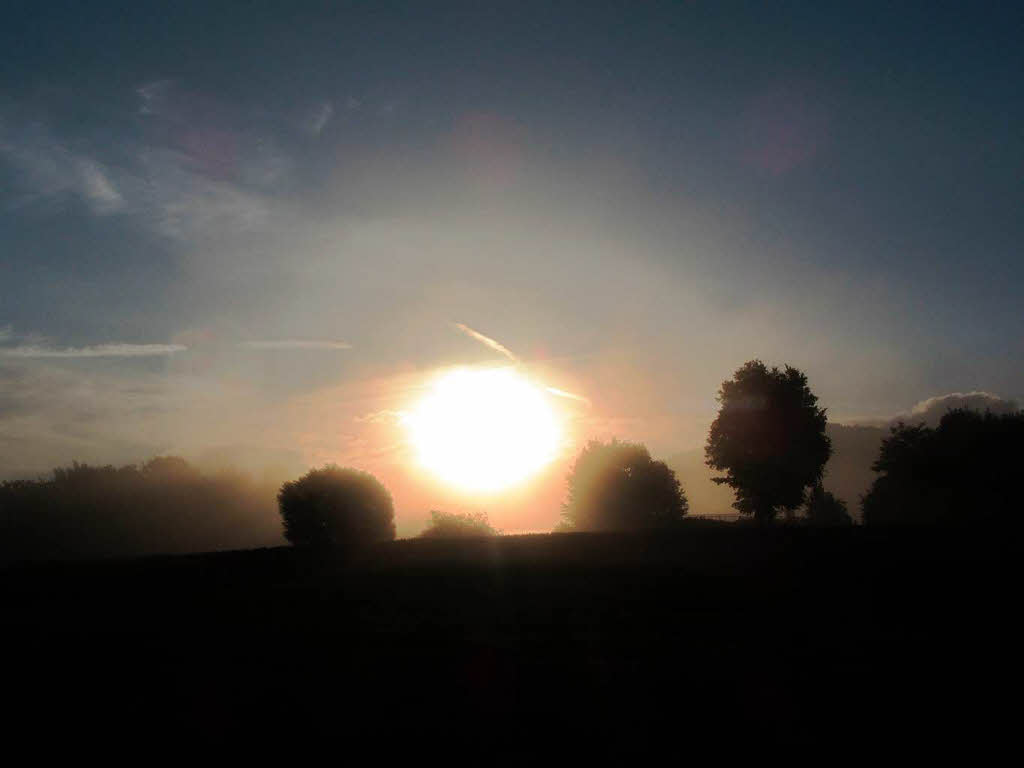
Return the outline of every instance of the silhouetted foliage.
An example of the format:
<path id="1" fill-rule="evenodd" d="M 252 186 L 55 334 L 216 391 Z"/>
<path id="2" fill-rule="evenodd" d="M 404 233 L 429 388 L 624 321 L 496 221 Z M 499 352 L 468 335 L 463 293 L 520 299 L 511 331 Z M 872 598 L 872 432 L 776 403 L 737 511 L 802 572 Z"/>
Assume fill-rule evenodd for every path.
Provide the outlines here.
<path id="1" fill-rule="evenodd" d="M 892 428 L 890 436 L 883 441 L 878 459 L 871 467 L 880 474 L 862 501 L 865 524 L 942 524 L 1019 523 L 1019 491 L 1016 474 L 1019 470 L 1021 446 L 1024 442 L 1024 412 L 999 415 L 954 409 L 942 418 L 937 428 L 900 423 Z"/>
<path id="2" fill-rule="evenodd" d="M 245 474 L 224 472 L 206 474 L 179 457 L 158 457 L 142 465 L 96 467 L 78 463 L 54 469 L 51 478 L 11 481 L 0 484 L 0 560 L 46 559 L 192 552 L 280 544 L 280 530 L 274 510 L 274 487 L 257 483 Z"/>
<path id="3" fill-rule="evenodd" d="M 376 542 L 390 540 L 395 537 L 393 502 L 389 492 L 372 474 L 356 469 L 328 465 L 322 468 L 311 470 L 300 479 L 283 484 L 278 494 L 279 509 L 283 520 L 285 538 L 293 544 L 320 549 L 330 549 L 348 552 Z"/>
<path id="4" fill-rule="evenodd" d="M 431 521 L 426 529 L 421 533 L 421 537 L 430 538 L 450 538 L 492 536 L 500 535 L 500 532 L 491 525 L 485 512 L 469 513 L 453 513 L 431 510 Z"/>
<path id="5" fill-rule="evenodd" d="M 830 440 L 825 434 L 826 410 L 817 407 L 817 397 L 810 391 L 805 374 L 789 366 L 782 371 L 775 367 L 769 369 L 759 359 L 744 364 L 729 381 L 724 381 L 718 394 L 720 410 L 710 430 L 705 450 L 707 466 L 727 474 L 713 481 L 731 486 L 736 494 L 735 508 L 763 523 L 773 520 L 778 511 L 793 510 L 804 502 L 805 489 L 820 481 L 823 468 L 831 453 Z"/>
<path id="6" fill-rule="evenodd" d="M 684 493 L 673 471 L 663 462 L 653 460 L 644 445 L 614 440 L 606 444 L 592 439 L 582 450 L 568 476 L 568 500 L 563 506 L 562 514 L 565 524 L 560 530 L 590 531 L 647 529 L 669 527 L 679 522 L 688 511 L 688 504 Z"/>
<path id="7" fill-rule="evenodd" d="M 822 484 L 818 482 L 808 491 L 804 509 L 806 521 L 813 525 L 832 526 L 853 525 L 853 520 L 849 513 L 845 502 L 835 497 L 832 493 L 825 490 Z"/>

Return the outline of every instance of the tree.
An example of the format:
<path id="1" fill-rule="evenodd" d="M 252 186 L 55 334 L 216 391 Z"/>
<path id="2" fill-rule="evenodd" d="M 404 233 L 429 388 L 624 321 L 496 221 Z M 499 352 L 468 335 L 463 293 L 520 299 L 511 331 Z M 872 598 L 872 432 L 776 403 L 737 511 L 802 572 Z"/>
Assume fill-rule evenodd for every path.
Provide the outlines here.
<path id="1" fill-rule="evenodd" d="M 185 459 L 175 456 L 159 456 L 151 459 L 142 465 L 139 471 L 145 477 L 151 479 L 160 479 L 170 481 L 188 478 L 195 478 L 201 475 L 200 471 L 188 463 Z"/>
<path id="2" fill-rule="evenodd" d="M 276 484 L 263 483 L 237 472 L 208 474 L 179 457 L 163 456 L 136 466 L 93 466 L 77 463 L 53 469 L 51 476 L 32 480 L 0 483 L 0 563 L 11 560 L 58 559 L 180 553 L 271 546 L 281 542 L 281 527 L 275 502 Z"/>
<path id="3" fill-rule="evenodd" d="M 828 526 L 838 526 L 853 525 L 853 520 L 848 511 L 845 502 L 837 498 L 831 493 L 825 490 L 821 482 L 817 482 L 808 492 L 805 507 L 806 520 L 813 525 Z"/>
<path id="4" fill-rule="evenodd" d="M 674 472 L 662 461 L 653 461 L 645 445 L 613 440 L 607 444 L 592 440 L 583 448 L 568 476 L 568 500 L 563 506 L 562 514 L 565 524 L 561 529 L 597 531 L 662 528 L 677 524 L 688 511 L 688 503 Z"/>
<path id="5" fill-rule="evenodd" d="M 880 473 L 862 501 L 864 524 L 930 524 L 953 525 L 988 524 L 1018 524 L 1019 490 L 1016 482 L 1020 448 L 1024 440 L 1024 412 L 997 415 L 960 409 L 947 412 L 936 428 L 898 423 L 883 441 L 873 470 Z"/>
<path id="6" fill-rule="evenodd" d="M 769 369 L 758 359 L 742 365 L 731 380 L 724 381 L 718 394 L 720 410 L 710 429 L 705 451 L 707 465 L 713 469 L 726 472 L 725 477 L 714 478 L 714 482 L 731 486 L 736 494 L 735 508 L 763 523 L 771 522 L 779 511 L 792 510 L 803 504 L 805 489 L 821 480 L 823 468 L 831 453 L 830 440 L 825 434 L 826 411 L 817 407 L 817 398 L 808 388 L 806 375 L 789 365 L 782 371 L 775 367 Z"/>
<path id="7" fill-rule="evenodd" d="M 481 512 L 473 513 L 453 513 L 431 510 L 431 524 L 419 535 L 424 538 L 457 538 L 497 536 L 501 533 L 491 525 L 486 513 Z"/>
<path id="8" fill-rule="evenodd" d="M 312 548 L 351 551 L 376 542 L 390 540 L 395 536 L 393 503 L 390 493 L 372 474 L 355 469 L 327 465 L 322 468 L 312 470 L 297 480 L 283 483 L 278 494 L 279 509 L 283 520 L 285 538 L 293 544 Z"/>

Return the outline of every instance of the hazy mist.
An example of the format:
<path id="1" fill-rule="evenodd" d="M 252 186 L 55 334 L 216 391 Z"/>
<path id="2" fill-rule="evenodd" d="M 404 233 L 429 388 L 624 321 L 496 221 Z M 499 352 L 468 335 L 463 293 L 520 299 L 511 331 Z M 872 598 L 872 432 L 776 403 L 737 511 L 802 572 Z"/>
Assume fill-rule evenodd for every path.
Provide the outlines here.
<path id="1" fill-rule="evenodd" d="M 0 109 L 0 478 L 32 477 L 72 462 L 125 464 L 164 454 L 279 478 L 331 461 L 373 471 L 393 490 L 401 533 L 420 530 L 430 508 L 487 512 L 502 530 L 549 530 L 564 492 L 565 463 L 589 438 L 642 441 L 658 458 L 701 449 L 721 382 L 748 358 L 793 365 L 806 372 L 832 422 L 883 421 L 930 397 L 978 389 L 1020 398 L 1019 241 L 1020 103 L 1007 69 L 1021 64 L 1014 28 L 993 8 L 966 18 L 926 8 L 884 13 L 877 29 L 862 25 L 867 9 L 808 9 L 792 24 L 765 7 L 694 3 L 638 9 L 631 4 L 585 13 L 571 4 L 520 16 L 517 7 L 354 10 L 342 21 L 317 5 L 284 22 L 258 7 L 204 14 L 190 6 L 160 21 L 97 6 L 84 29 L 74 6 L 22 13 L 0 37 L 8 54 Z M 527 488 L 496 498 L 462 498 L 437 485 L 411 464 L 399 417 L 437 371 L 453 365 L 508 364 L 508 356 L 457 329 L 461 323 L 510 351 L 539 383 L 586 399 L 558 401 L 567 426 L 562 458 Z M 696 470 L 685 470 L 695 514 L 701 511 Z M 174 39 L 191 41 L 184 59 Z"/>

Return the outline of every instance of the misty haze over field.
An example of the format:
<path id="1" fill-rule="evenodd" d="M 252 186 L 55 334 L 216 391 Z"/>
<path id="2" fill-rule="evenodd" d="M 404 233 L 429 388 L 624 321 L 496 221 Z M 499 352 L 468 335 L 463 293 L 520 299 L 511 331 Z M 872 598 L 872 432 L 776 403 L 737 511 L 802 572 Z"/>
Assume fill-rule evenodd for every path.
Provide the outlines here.
<path id="1" fill-rule="evenodd" d="M 639 440 L 679 468 L 698 513 L 729 506 L 722 489 L 701 490 L 700 452 L 715 412 L 717 387 L 743 361 L 756 358 L 804 370 L 828 414 L 838 449 L 827 482 L 853 506 L 866 481 L 872 431 L 840 431 L 836 424 L 880 424 L 946 392 L 989 392 L 1021 399 L 1022 174 L 1019 13 L 1013 5 L 825 4 L 780 10 L 759 3 L 615 4 L 454 3 L 352 7 L 300 2 L 279 13 L 267 6 L 181 2 L 165 15 L 116 5 L 16 3 L 0 33 L 0 385 L 0 478 L 33 477 L 73 461 L 117 465 L 177 454 L 207 469 L 236 468 L 277 480 L 329 462 L 366 468 L 386 481 L 408 530 L 418 530 L 432 507 L 485 510 L 503 530 L 548 530 L 557 518 L 568 461 L 588 438 Z M 418 470 L 401 422 L 438 370 L 516 364 L 555 398 L 566 428 L 558 458 L 528 486 L 495 498 L 466 498 Z"/>
<path id="2" fill-rule="evenodd" d="M 913 755 L 915 765 L 964 753 L 983 766 L 1018 751 L 1019 711 L 1005 703 L 1023 684 L 1018 610 L 1024 524 L 1018 478 L 1024 429 L 1024 2 L 677 0 L 174 0 L 5 0 L 0 18 L 0 618 L 7 753 L 70 752 L 74 762 L 181 749 L 190 761 L 224 750 L 329 754 L 358 766 L 390 762 L 546 763 L 652 765 L 709 751 L 726 764 L 743 758 Z"/>

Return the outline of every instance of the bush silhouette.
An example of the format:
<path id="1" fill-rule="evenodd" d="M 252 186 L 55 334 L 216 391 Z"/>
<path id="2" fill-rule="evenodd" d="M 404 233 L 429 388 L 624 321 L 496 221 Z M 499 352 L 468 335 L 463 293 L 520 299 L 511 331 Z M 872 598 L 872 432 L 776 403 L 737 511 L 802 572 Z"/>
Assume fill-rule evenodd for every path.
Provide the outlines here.
<path id="1" fill-rule="evenodd" d="M 823 468 L 831 453 L 830 441 L 825 433 L 826 419 L 825 410 L 817 407 L 817 399 L 808 388 L 806 375 L 787 365 L 783 372 L 774 367 L 769 369 L 759 359 L 744 364 L 729 381 L 724 381 L 718 394 L 720 410 L 710 430 L 705 450 L 707 466 L 727 474 L 713 481 L 733 487 L 736 495 L 735 509 L 763 523 L 773 520 L 778 511 L 792 511 L 804 502 L 805 489 L 820 481 Z"/>
<path id="2" fill-rule="evenodd" d="M 807 522 L 813 525 L 832 526 L 853 525 L 853 520 L 848 511 L 845 502 L 837 498 L 831 493 L 825 490 L 822 484 L 818 481 L 808 492 L 804 510 Z"/>
<path id="3" fill-rule="evenodd" d="M 393 539 L 395 535 L 393 502 L 390 493 L 372 474 L 360 470 L 329 465 L 311 471 L 297 480 L 284 483 L 278 494 L 279 509 L 283 521 L 285 538 L 293 544 L 310 548 L 337 550 L 349 552 L 373 543 Z"/>
<path id="4" fill-rule="evenodd" d="M 880 474 L 862 501 L 865 524 L 934 524 L 953 525 L 1018 523 L 1019 490 L 1016 486 L 1020 447 L 1024 441 L 1024 412 L 996 415 L 966 410 L 953 410 L 946 414 L 935 429 L 920 425 L 897 424 L 883 441 L 877 461 L 871 467 Z"/>
<path id="5" fill-rule="evenodd" d="M 426 529 L 420 535 L 425 538 L 453 538 L 491 536 L 500 535 L 500 532 L 491 525 L 486 514 L 482 512 L 474 513 L 453 513 L 431 510 L 431 521 Z"/>
<path id="6" fill-rule="evenodd" d="M 279 545 L 281 532 L 274 501 L 275 485 L 258 481 L 242 473 L 205 472 L 176 456 L 157 457 L 139 466 L 92 466 L 77 463 L 54 469 L 51 477 L 0 483 L 0 561 L 176 553 Z"/>
<path id="7" fill-rule="evenodd" d="M 607 444 L 592 440 L 583 448 L 568 476 L 568 499 L 562 509 L 563 522 L 557 530 L 595 531 L 664 528 L 678 523 L 688 511 L 688 504 L 684 493 L 674 473 L 664 462 L 652 460 L 645 445 L 613 440 Z"/>

